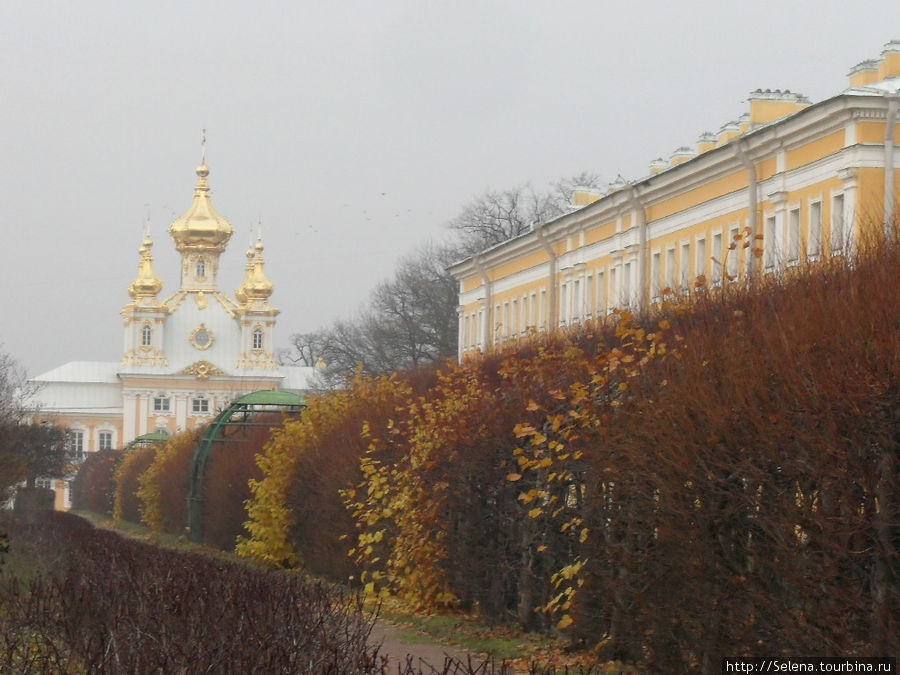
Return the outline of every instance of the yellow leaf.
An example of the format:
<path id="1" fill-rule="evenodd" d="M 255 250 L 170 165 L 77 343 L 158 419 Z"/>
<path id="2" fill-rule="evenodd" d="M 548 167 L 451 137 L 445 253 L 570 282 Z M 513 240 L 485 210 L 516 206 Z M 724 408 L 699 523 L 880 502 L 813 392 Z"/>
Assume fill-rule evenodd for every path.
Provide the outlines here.
<path id="1" fill-rule="evenodd" d="M 517 438 L 521 438 L 527 436 L 533 435 L 538 432 L 532 425 L 524 424 L 517 424 L 514 429 L 514 433 Z"/>
<path id="2" fill-rule="evenodd" d="M 560 631 L 565 629 L 574 623 L 574 619 L 570 615 L 566 614 L 561 618 L 557 624 L 557 627 Z"/>
<path id="3" fill-rule="evenodd" d="M 588 538 L 589 530 L 588 528 L 583 528 L 580 534 L 579 539 L 580 543 L 584 543 L 587 539 Z"/>
<path id="4" fill-rule="evenodd" d="M 533 400 L 529 400 L 529 402 L 527 406 L 526 405 L 526 410 L 531 411 L 536 411 L 540 409 L 540 406 Z"/>
<path id="5" fill-rule="evenodd" d="M 530 518 L 535 518 L 539 516 L 542 512 L 541 508 L 537 507 L 530 510 L 528 514 Z"/>
<path id="6" fill-rule="evenodd" d="M 506 477 L 507 480 L 513 482 L 520 480 L 522 478 L 522 474 L 518 473 L 509 473 Z"/>

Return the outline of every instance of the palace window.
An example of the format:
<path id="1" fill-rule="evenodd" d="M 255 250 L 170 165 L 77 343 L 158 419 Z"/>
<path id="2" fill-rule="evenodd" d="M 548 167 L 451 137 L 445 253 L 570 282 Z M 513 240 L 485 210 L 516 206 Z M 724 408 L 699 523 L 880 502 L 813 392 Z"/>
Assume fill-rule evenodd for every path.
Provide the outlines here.
<path id="1" fill-rule="evenodd" d="M 581 283 L 580 279 L 576 279 L 574 282 L 572 297 L 573 308 L 572 319 L 575 323 L 581 319 L 584 312 L 583 304 Z"/>
<path id="2" fill-rule="evenodd" d="M 585 314 L 586 318 L 590 318 L 594 315 L 595 309 L 595 290 L 593 276 L 589 274 L 585 279 L 585 286 L 584 291 L 586 296 L 584 300 Z"/>
<path id="3" fill-rule="evenodd" d="M 170 399 L 164 395 L 160 395 L 153 398 L 153 408 L 154 412 L 170 412 Z"/>
<path id="4" fill-rule="evenodd" d="M 727 274 L 733 278 L 737 276 L 740 255 L 741 237 L 739 229 L 739 225 L 732 225 L 729 230 L 729 245 L 727 269 Z"/>
<path id="5" fill-rule="evenodd" d="M 82 460 L 84 457 L 84 431 L 77 431 L 69 430 L 69 447 L 73 459 L 78 460 Z"/>
<path id="6" fill-rule="evenodd" d="M 799 262 L 800 252 L 800 207 L 789 210 L 788 219 L 788 247 L 787 256 L 789 265 Z"/>
<path id="7" fill-rule="evenodd" d="M 652 301 L 655 302 L 659 300 L 660 292 L 660 284 L 661 252 L 657 251 L 654 251 L 651 258 L 651 272 L 650 276 L 651 296 Z"/>
<path id="8" fill-rule="evenodd" d="M 560 301 L 559 316 L 561 325 L 567 322 L 569 316 L 568 311 L 568 283 L 562 283 L 560 290 Z"/>
<path id="9" fill-rule="evenodd" d="M 617 267 L 609 267 L 609 281 L 608 300 L 610 308 L 613 309 L 620 306 L 620 299 L 619 294 L 620 290 L 617 281 Z"/>
<path id="10" fill-rule="evenodd" d="M 621 304 L 625 307 L 630 307 L 633 300 L 632 295 L 631 284 L 632 266 L 630 262 L 624 264 L 623 269 L 622 281 Z"/>
<path id="11" fill-rule="evenodd" d="M 48 489 L 52 489 L 52 479 L 48 478 L 42 477 L 35 479 L 35 486 L 38 488 Z"/>
<path id="12" fill-rule="evenodd" d="M 203 414 L 209 412 L 209 399 L 202 397 L 199 397 L 192 399 L 192 412 L 196 414 Z"/>
<path id="13" fill-rule="evenodd" d="M 809 209 L 808 240 L 808 245 L 807 252 L 809 257 L 813 259 L 818 259 L 822 249 L 822 206 L 821 201 L 810 202 Z"/>
<path id="14" fill-rule="evenodd" d="M 698 238 L 696 242 L 695 278 L 699 278 L 701 276 L 706 277 L 707 271 L 707 261 L 706 238 Z"/>
<path id="15" fill-rule="evenodd" d="M 839 194 L 832 197 L 831 222 L 831 250 L 832 254 L 836 254 L 841 253 L 846 243 L 845 235 L 844 194 Z"/>
<path id="16" fill-rule="evenodd" d="M 98 435 L 98 450 L 107 450 L 112 449 L 112 432 L 101 431 Z"/>
<path id="17" fill-rule="evenodd" d="M 607 295 L 605 281 L 605 275 L 603 271 L 598 271 L 596 285 L 597 283 L 597 293 L 596 297 L 597 307 L 597 315 L 602 316 L 606 314 L 607 306 Z"/>
<path id="18" fill-rule="evenodd" d="M 252 348 L 255 350 L 259 350 L 263 349 L 264 341 L 264 334 L 262 328 L 257 327 L 253 332 L 252 337 Z"/>
<path id="19" fill-rule="evenodd" d="M 513 336 L 518 335 L 519 331 L 519 307 L 518 300 L 514 299 L 512 302 L 512 319 L 511 317 L 512 332 Z"/>
<path id="20" fill-rule="evenodd" d="M 142 328 L 141 337 L 141 342 L 142 346 L 148 347 L 152 345 L 152 328 L 149 323 L 145 323 Z"/>
<path id="21" fill-rule="evenodd" d="M 202 258 L 196 262 L 196 276 L 199 280 L 205 278 L 205 262 Z"/>
<path id="22" fill-rule="evenodd" d="M 712 279 L 714 284 L 719 282 L 722 277 L 722 267 L 724 255 L 723 244 L 723 238 L 722 233 L 717 233 L 713 235 L 713 249 L 712 254 L 715 259 L 712 264 Z"/>
<path id="23" fill-rule="evenodd" d="M 666 285 L 670 292 L 674 292 L 676 286 L 675 253 L 675 247 L 669 247 L 666 252 Z"/>
<path id="24" fill-rule="evenodd" d="M 764 239 L 764 265 L 766 271 L 773 271 L 776 263 L 777 250 L 776 233 L 776 218 L 774 215 L 766 218 L 765 222 Z"/>

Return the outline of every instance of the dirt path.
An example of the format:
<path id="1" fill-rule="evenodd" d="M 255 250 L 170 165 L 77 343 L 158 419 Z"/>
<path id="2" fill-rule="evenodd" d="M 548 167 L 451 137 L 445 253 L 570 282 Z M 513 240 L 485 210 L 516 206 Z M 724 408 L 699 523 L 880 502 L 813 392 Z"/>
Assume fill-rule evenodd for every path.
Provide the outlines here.
<path id="1" fill-rule="evenodd" d="M 370 636 L 370 644 L 381 644 L 380 654 L 389 657 L 389 672 L 394 672 L 399 666 L 404 665 L 411 659 L 412 666 L 416 668 L 422 667 L 423 672 L 429 672 L 428 665 L 440 672 L 448 658 L 455 659 L 464 664 L 468 663 L 469 656 L 473 657 L 473 663 L 480 663 L 481 659 L 477 655 L 469 653 L 462 649 L 429 641 L 429 637 L 424 637 L 422 642 L 405 639 L 403 635 L 404 629 L 394 626 L 380 619 L 375 625 Z"/>

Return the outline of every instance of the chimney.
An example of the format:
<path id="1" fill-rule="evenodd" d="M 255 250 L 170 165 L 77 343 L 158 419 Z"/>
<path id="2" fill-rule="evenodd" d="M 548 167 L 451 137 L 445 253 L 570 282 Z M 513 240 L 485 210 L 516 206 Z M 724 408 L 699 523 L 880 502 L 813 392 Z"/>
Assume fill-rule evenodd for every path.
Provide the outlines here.
<path id="1" fill-rule="evenodd" d="M 698 154 L 704 153 L 716 147 L 717 141 L 717 135 L 710 132 L 705 132 L 698 138 Z"/>
<path id="2" fill-rule="evenodd" d="M 669 167 L 669 163 L 665 160 L 661 158 L 658 158 L 650 162 L 649 170 L 651 175 L 655 175 L 663 171 Z"/>
<path id="3" fill-rule="evenodd" d="M 717 146 L 722 146 L 740 134 L 740 127 L 736 121 L 730 121 L 721 127 L 718 133 Z"/>
<path id="4" fill-rule="evenodd" d="M 597 188 L 583 187 L 574 187 L 572 195 L 572 206 L 578 208 L 586 206 L 597 201 L 602 198 L 603 192 Z"/>
<path id="5" fill-rule="evenodd" d="M 696 156 L 697 152 L 691 148 L 686 146 L 681 146 L 674 151 L 670 157 L 670 166 L 674 166 L 689 160 Z"/>
<path id="6" fill-rule="evenodd" d="M 739 132 L 741 135 L 751 130 L 752 126 L 750 114 L 749 112 L 745 112 L 738 118 Z"/>
<path id="7" fill-rule="evenodd" d="M 848 74 L 849 77 L 850 87 L 861 87 L 866 86 L 878 80 L 879 60 L 870 59 L 861 62 L 853 67 Z"/>
<path id="8" fill-rule="evenodd" d="M 809 106 L 811 102 L 803 95 L 789 90 L 771 89 L 762 90 L 758 89 L 749 95 L 750 107 L 750 122 L 752 126 L 769 123 L 797 112 Z"/>
<path id="9" fill-rule="evenodd" d="M 900 40 L 892 40 L 885 45 L 878 69 L 878 79 L 883 80 L 895 77 L 900 77 Z"/>

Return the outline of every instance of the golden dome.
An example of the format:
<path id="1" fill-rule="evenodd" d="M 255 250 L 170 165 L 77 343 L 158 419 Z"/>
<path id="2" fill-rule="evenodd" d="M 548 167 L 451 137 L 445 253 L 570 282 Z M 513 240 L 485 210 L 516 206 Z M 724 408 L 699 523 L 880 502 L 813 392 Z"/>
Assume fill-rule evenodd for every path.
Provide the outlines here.
<path id="1" fill-rule="evenodd" d="M 169 232 L 175 242 L 178 251 L 195 250 L 222 252 L 234 231 L 228 220 L 218 214 L 210 203 L 210 191 L 207 179 L 209 170 L 204 162 L 196 170 L 198 178 L 195 188 L 193 203 L 186 213 L 172 222 Z"/>
<path id="2" fill-rule="evenodd" d="M 130 297 L 135 300 L 142 298 L 153 298 L 159 293 L 163 286 L 162 282 L 156 275 L 153 269 L 152 262 L 152 241 L 148 235 L 144 240 L 140 249 L 141 258 L 138 265 L 138 272 L 136 277 L 131 283 L 128 288 L 128 292 Z"/>
<path id="3" fill-rule="evenodd" d="M 254 253 L 253 246 L 247 250 L 246 254 L 247 262 L 245 266 L 245 278 L 242 284 L 235 292 L 235 296 L 240 304 L 245 304 L 248 300 L 245 288 L 247 283 L 251 280 L 255 264 L 254 261 Z"/>
<path id="4" fill-rule="evenodd" d="M 255 300 L 267 301 L 274 289 L 274 285 L 266 276 L 264 270 L 264 262 L 262 254 L 264 247 L 260 240 L 255 245 L 255 255 L 252 249 L 247 252 L 246 278 L 235 294 L 240 302 L 245 303 Z"/>

